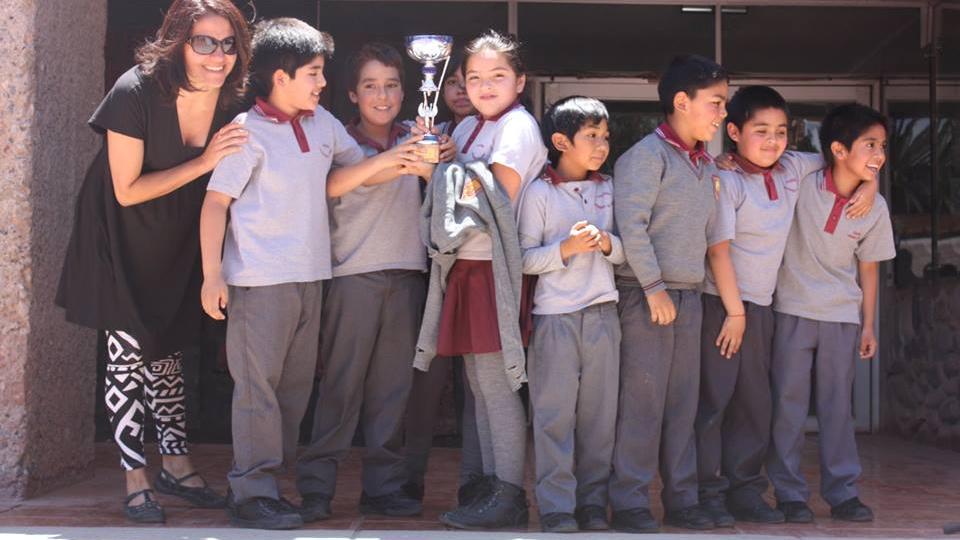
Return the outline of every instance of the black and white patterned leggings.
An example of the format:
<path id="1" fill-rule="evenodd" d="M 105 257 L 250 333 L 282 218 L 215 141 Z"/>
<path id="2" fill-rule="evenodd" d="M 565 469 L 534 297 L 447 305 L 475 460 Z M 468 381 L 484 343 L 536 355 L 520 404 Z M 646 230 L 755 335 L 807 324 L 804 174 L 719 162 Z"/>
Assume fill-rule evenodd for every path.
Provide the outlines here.
<path id="1" fill-rule="evenodd" d="M 143 448 L 145 406 L 149 408 L 154 419 L 159 443 L 159 450 L 162 455 L 187 455 L 186 440 L 184 386 L 182 371 L 182 354 L 178 352 L 165 358 L 144 362 L 141 349 L 136 339 L 126 332 L 109 330 L 105 332 L 107 340 L 107 361 L 105 381 L 105 403 L 114 438 L 121 451 L 121 465 L 128 471 L 143 467 L 147 464 Z"/>

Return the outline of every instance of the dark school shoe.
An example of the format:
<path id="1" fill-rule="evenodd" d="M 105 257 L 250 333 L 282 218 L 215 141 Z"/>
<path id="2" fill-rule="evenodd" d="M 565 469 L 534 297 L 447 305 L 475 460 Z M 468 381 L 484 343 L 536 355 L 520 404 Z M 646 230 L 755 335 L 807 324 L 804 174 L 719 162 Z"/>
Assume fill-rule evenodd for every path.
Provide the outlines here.
<path id="1" fill-rule="evenodd" d="M 873 521 L 874 517 L 872 510 L 866 505 L 861 502 L 858 497 L 853 497 L 831 508 L 831 517 L 834 519 L 853 522 L 868 522 Z"/>
<path id="2" fill-rule="evenodd" d="M 468 506 L 461 506 L 454 510 L 441 514 L 439 518 L 441 522 L 450 527 L 469 530 L 479 530 L 513 528 L 527 529 L 529 514 L 525 491 L 522 487 L 500 480 L 494 476 L 492 479 L 490 492 L 484 497 Z"/>
<path id="3" fill-rule="evenodd" d="M 720 528 L 729 528 L 734 526 L 735 522 L 735 518 L 729 511 L 723 498 L 719 497 L 710 497 L 701 501 L 700 505 L 705 512 L 710 516 L 714 523 L 715 527 Z"/>
<path id="4" fill-rule="evenodd" d="M 540 516 L 540 523 L 542 532 L 547 533 L 572 533 L 580 531 L 577 521 L 572 514 L 568 513 L 556 512 L 544 514 Z"/>
<path id="5" fill-rule="evenodd" d="M 609 524 L 607 518 L 607 508 L 596 505 L 587 505 L 576 509 L 575 516 L 580 530 L 589 531 L 597 531 L 609 529 Z"/>
<path id="6" fill-rule="evenodd" d="M 812 523 L 814 520 L 814 514 L 811 508 L 805 502 L 799 501 L 779 502 L 776 508 L 784 514 L 786 523 Z"/>
<path id="7" fill-rule="evenodd" d="M 678 510 L 667 512 L 664 520 L 666 524 L 675 527 L 696 530 L 710 530 L 714 528 L 715 524 L 709 515 L 697 504 L 695 504 Z"/>
<path id="8" fill-rule="evenodd" d="M 784 513 L 777 509 L 773 508 L 763 500 L 759 500 L 754 506 L 748 508 L 733 506 L 731 508 L 732 513 L 737 521 L 768 524 L 777 524 L 784 523 L 786 520 Z"/>
<path id="9" fill-rule="evenodd" d="M 384 495 L 372 497 L 362 492 L 359 507 L 360 512 L 365 515 L 381 515 L 393 517 L 407 517 L 420 515 L 422 512 L 422 506 L 421 502 L 408 496 L 402 488 Z"/>
<path id="10" fill-rule="evenodd" d="M 331 515 L 331 498 L 321 494 L 304 494 L 302 497 L 299 513 L 305 523 L 328 519 Z"/>
<path id="11" fill-rule="evenodd" d="M 619 532 L 634 533 L 656 533 L 660 531 L 660 525 L 653 516 L 648 508 L 634 508 L 629 510 L 614 511 L 612 515 L 611 528 Z"/>
<path id="12" fill-rule="evenodd" d="M 234 527 L 273 530 L 284 530 L 295 529 L 303 526 L 304 522 L 300 514 L 293 509 L 275 499 L 264 497 L 255 497 L 234 505 L 230 513 L 231 523 Z"/>
<path id="13" fill-rule="evenodd" d="M 226 498 L 210 488 L 205 480 L 201 477 L 204 486 L 196 487 L 186 486 L 182 483 L 191 478 L 200 476 L 198 472 L 194 472 L 180 478 L 177 478 L 163 468 L 157 475 L 154 486 L 158 492 L 178 497 L 199 508 L 224 508 L 226 504 Z"/>
<path id="14" fill-rule="evenodd" d="M 424 496 L 425 488 L 423 483 L 412 481 L 408 481 L 401 488 L 407 496 L 422 503 Z"/>
<path id="15" fill-rule="evenodd" d="M 165 514 L 163 509 L 159 504 L 154 495 L 153 489 L 145 489 L 127 495 L 124 502 L 124 512 L 127 519 L 135 523 L 150 524 L 165 523 Z M 130 506 L 129 503 L 138 496 L 143 495 L 144 500 L 141 504 Z"/>
<path id="16" fill-rule="evenodd" d="M 470 476 L 468 481 L 459 487 L 457 497 L 459 507 L 467 507 L 485 497 L 491 490 L 494 477 L 475 474 Z"/>

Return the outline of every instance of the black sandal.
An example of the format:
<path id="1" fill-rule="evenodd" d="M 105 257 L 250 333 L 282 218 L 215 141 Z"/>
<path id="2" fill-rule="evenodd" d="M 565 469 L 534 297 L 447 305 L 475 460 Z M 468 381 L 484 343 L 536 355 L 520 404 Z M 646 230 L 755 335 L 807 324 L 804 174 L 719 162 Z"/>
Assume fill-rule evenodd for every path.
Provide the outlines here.
<path id="1" fill-rule="evenodd" d="M 127 518 L 131 521 L 144 524 L 165 523 L 165 515 L 163 510 L 153 495 L 153 489 L 145 489 L 128 495 L 125 500 L 124 507 L 124 511 Z M 129 505 L 130 501 L 141 495 L 144 497 L 144 502 L 138 505 L 133 506 Z"/>
<path id="2" fill-rule="evenodd" d="M 186 480 L 199 475 L 196 471 L 178 479 L 162 468 L 156 479 L 155 484 L 157 491 L 184 499 L 194 506 L 201 508 L 225 508 L 227 499 L 208 486 L 206 481 L 201 477 L 204 486 L 198 487 L 185 486 L 181 484 Z"/>

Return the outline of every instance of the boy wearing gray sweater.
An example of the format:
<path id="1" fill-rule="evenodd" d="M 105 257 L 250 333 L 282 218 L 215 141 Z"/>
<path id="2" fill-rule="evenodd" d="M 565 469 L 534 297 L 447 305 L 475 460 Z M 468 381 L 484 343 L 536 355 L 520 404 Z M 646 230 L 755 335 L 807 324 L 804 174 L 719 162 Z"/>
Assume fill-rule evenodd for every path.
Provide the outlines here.
<path id="1" fill-rule="evenodd" d="M 608 112 L 601 101 L 575 96 L 558 101 L 545 113 L 541 129 L 550 161 L 544 174 L 530 186 L 521 206 L 518 231 L 523 253 L 523 273 L 539 276 L 534 292 L 533 312 L 534 330 L 528 353 L 528 378 L 533 415 L 536 469 L 536 492 L 543 532 L 568 532 L 607 529 L 607 490 L 616 424 L 616 394 L 619 372 L 620 327 L 616 311 L 618 293 L 614 282 L 613 265 L 624 261 L 622 244 L 613 231 L 613 187 L 610 177 L 597 173 L 609 154 Z"/>
<path id="2" fill-rule="evenodd" d="M 713 217 L 720 178 L 704 143 L 712 139 L 726 115 L 728 76 L 721 66 L 703 57 L 688 55 L 675 58 L 661 79 L 657 90 L 668 120 L 622 155 L 615 164 L 614 211 L 627 262 L 616 270 L 622 333 L 619 405 L 610 489 L 613 528 L 626 532 L 655 532 L 660 526 L 650 512 L 649 486 L 659 470 L 663 483 L 662 498 L 668 525 L 693 529 L 712 529 L 715 523 L 698 505 L 697 464 L 694 425 L 698 399 L 702 313 L 699 288 L 704 278 L 708 223 Z"/>

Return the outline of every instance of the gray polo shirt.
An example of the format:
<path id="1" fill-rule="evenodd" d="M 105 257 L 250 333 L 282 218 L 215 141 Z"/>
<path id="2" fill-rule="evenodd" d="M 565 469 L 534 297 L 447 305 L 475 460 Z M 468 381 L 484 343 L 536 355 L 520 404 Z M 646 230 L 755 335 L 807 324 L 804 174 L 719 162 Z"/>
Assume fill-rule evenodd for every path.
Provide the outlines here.
<path id="1" fill-rule="evenodd" d="M 858 261 L 874 262 L 892 259 L 896 254 L 889 212 L 884 198 L 878 194 L 869 215 L 852 221 L 843 214 L 849 199 L 837 195 L 828 169 L 817 172 L 801 182 L 793 226 L 788 237 L 782 266 L 779 273 L 774 304 L 774 311 L 819 321 L 860 324 L 862 292 L 858 284 Z"/>
<path id="2" fill-rule="evenodd" d="M 736 279 L 742 300 L 763 306 L 771 305 L 784 250 L 794 215 L 800 179 L 823 167 L 825 163 L 819 154 L 787 151 L 771 169 L 764 171 L 742 159 L 738 159 L 736 170 L 720 172 L 720 194 L 716 204 L 716 216 L 707 233 L 709 247 L 724 241 L 730 241 L 730 254 L 736 274 Z M 719 296 L 712 269 L 707 264 L 704 292 Z"/>
<path id="3" fill-rule="evenodd" d="M 697 149 L 686 149 L 665 123 L 625 152 L 616 162 L 614 173 L 614 191 L 616 223 L 626 256 L 626 263 L 617 267 L 616 275 L 638 280 L 647 295 L 666 289 L 694 289 L 700 287 L 704 279 L 705 255 L 707 247 L 707 224 L 713 217 L 721 179 L 711 158 L 699 144 Z"/>
<path id="4" fill-rule="evenodd" d="M 427 254 L 419 236 L 419 214 L 421 202 L 421 181 L 416 175 L 403 175 L 391 181 L 371 186 L 360 186 L 340 197 L 329 200 L 333 276 L 343 276 L 392 269 L 427 271 Z M 393 146 L 410 135 L 405 125 L 394 124 L 388 148 L 384 148 L 374 141 L 366 137 L 351 124 L 346 130 L 355 139 L 366 156 L 373 156 Z"/>
<path id="5" fill-rule="evenodd" d="M 273 116 L 256 106 L 234 119 L 249 131 L 249 139 L 239 152 L 223 158 L 214 170 L 207 188 L 233 197 L 223 251 L 223 272 L 226 283 L 235 286 L 258 286 L 329 279 L 331 275 L 330 233 L 326 198 L 326 179 L 332 164 L 347 166 L 363 161 L 363 152 L 338 120 L 320 106 L 312 116 L 299 117 L 300 132 L 295 132 L 290 121 Z"/>
<path id="6" fill-rule="evenodd" d="M 613 265 L 624 262 L 623 248 L 619 238 L 613 234 L 613 186 L 610 177 L 597 174 L 586 180 L 555 183 L 558 177 L 549 167 L 547 173 L 531 183 L 525 195 L 520 210 L 518 231 L 523 257 L 523 273 L 539 275 L 534 296 L 533 314 L 561 314 L 575 312 L 594 304 L 618 300 L 618 293 L 614 282 Z M 587 221 L 601 230 L 611 232 L 611 253 L 605 257 L 601 252 L 582 253 L 572 256 L 565 265 L 560 255 L 560 244 L 568 238 L 572 226 L 579 221 Z"/>

